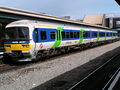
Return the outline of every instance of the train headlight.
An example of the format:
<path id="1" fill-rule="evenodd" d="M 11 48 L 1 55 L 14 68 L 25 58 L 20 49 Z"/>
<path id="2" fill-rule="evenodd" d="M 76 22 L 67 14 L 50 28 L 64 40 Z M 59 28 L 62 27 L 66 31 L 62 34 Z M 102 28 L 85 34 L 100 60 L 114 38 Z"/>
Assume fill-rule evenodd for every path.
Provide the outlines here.
<path id="1" fill-rule="evenodd" d="M 4 45 L 4 47 L 11 47 L 11 45 Z"/>
<path id="2" fill-rule="evenodd" d="M 29 48 L 29 45 L 22 45 L 23 47 L 28 48 Z"/>

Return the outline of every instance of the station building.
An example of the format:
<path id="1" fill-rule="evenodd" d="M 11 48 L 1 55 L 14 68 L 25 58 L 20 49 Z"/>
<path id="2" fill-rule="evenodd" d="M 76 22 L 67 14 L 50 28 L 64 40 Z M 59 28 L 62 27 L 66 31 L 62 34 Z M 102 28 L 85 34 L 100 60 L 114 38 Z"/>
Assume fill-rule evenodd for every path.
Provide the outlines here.
<path id="1" fill-rule="evenodd" d="M 83 20 L 84 23 L 88 23 L 92 25 L 98 25 L 107 27 L 112 29 L 113 30 L 119 31 L 118 32 L 120 37 L 120 15 L 117 15 L 113 13 L 114 14 L 108 15 L 103 14 L 99 14 L 93 15 L 95 14 L 85 15 L 85 16 Z"/>

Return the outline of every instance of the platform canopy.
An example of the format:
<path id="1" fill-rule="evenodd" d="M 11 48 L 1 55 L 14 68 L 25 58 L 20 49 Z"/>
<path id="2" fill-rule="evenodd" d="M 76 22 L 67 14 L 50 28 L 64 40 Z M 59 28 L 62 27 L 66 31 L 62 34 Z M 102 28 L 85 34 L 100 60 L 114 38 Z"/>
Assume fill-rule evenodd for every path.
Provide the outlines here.
<path id="1" fill-rule="evenodd" d="M 67 19 L 59 17 L 49 15 L 35 12 L 26 11 L 14 9 L 9 8 L 5 7 L 0 7 L 0 23 L 7 23 L 5 24 L 12 22 L 13 21 L 26 19 L 29 20 L 44 21 L 49 22 L 59 23 L 57 22 L 67 24 L 73 24 L 81 26 L 90 27 L 101 28 L 108 29 L 108 27 L 106 27 L 98 25 L 94 25 L 87 23 L 83 23 L 75 20 Z"/>

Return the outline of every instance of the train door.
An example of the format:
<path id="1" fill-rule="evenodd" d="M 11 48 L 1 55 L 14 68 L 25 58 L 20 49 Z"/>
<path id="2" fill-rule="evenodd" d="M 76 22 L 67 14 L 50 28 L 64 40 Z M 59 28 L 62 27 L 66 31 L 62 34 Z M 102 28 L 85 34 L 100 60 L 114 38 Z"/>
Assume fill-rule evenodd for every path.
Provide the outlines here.
<path id="1" fill-rule="evenodd" d="M 100 39 L 100 31 L 98 29 L 97 34 L 97 41 L 101 40 Z"/>
<path id="2" fill-rule="evenodd" d="M 43 49 L 43 45 L 44 47 L 45 45 L 44 46 L 45 42 L 48 42 L 48 34 L 47 36 L 48 33 L 46 29 L 42 28 L 35 28 L 33 38 L 34 36 L 35 47 L 36 45 L 35 50 L 39 49 Z M 46 45 L 46 47 L 47 47 L 47 46 Z"/>
<path id="3" fill-rule="evenodd" d="M 39 43 L 38 33 L 38 29 L 36 27 L 33 32 L 33 39 L 34 43 L 32 43 L 33 53 L 33 55 L 36 51 L 38 41 Z"/>
<path id="4" fill-rule="evenodd" d="M 58 27 L 56 33 L 56 37 L 55 42 L 51 48 L 53 48 L 57 47 L 61 44 L 62 40 L 62 35 L 63 27 Z"/>
<path id="5" fill-rule="evenodd" d="M 80 33 L 79 37 L 80 35 L 78 45 L 82 44 L 84 42 L 84 38 L 83 34 L 85 30 L 84 29 L 80 29 Z"/>

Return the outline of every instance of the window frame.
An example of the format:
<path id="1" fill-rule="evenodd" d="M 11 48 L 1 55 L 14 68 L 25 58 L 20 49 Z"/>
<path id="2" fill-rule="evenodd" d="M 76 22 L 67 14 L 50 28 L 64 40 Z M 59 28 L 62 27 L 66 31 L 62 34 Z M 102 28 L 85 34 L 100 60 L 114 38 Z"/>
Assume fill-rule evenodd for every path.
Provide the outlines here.
<path id="1" fill-rule="evenodd" d="M 40 37 L 40 41 L 44 41 L 47 40 L 47 31 L 45 30 L 41 30 L 39 31 Z M 42 36 L 44 35 L 40 35 L 43 33 L 41 32 L 45 32 L 45 39 L 41 39 L 44 38 Z"/>
<path id="2" fill-rule="evenodd" d="M 56 31 L 50 31 L 50 38 L 51 40 L 55 40 L 56 39 Z M 54 37 L 53 39 L 52 37 Z M 53 36 L 53 35 L 55 35 Z"/>

